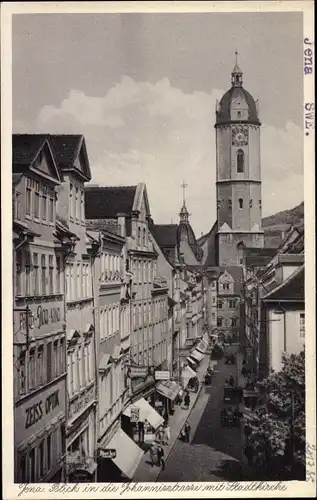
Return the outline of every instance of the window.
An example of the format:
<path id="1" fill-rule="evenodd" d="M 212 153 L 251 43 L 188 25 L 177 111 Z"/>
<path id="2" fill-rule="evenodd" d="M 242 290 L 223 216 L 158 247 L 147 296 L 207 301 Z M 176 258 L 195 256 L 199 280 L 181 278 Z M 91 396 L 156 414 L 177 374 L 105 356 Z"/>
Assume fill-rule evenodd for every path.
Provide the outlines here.
<path id="1" fill-rule="evenodd" d="M 223 283 L 222 286 L 223 291 L 229 291 L 230 287 L 229 288 L 229 283 Z"/>
<path id="2" fill-rule="evenodd" d="M 73 196 L 73 186 L 74 185 L 70 184 L 70 218 L 73 219 L 74 215 L 74 210 L 73 201 L 74 203 Z"/>
<path id="3" fill-rule="evenodd" d="M 60 374 L 64 373 L 65 371 L 65 353 L 66 355 L 65 348 L 65 340 L 66 339 L 62 338 L 60 340 L 60 352 L 59 350 L 60 356 L 59 362 L 60 370 Z"/>
<path id="4" fill-rule="evenodd" d="M 79 261 L 77 264 L 77 280 L 76 278 L 77 286 L 77 296 L 78 300 L 82 295 L 81 290 L 81 264 Z"/>
<path id="5" fill-rule="evenodd" d="M 51 443 L 51 436 L 50 434 L 47 438 L 47 465 L 48 471 L 51 467 L 51 456 L 52 452 Z"/>
<path id="6" fill-rule="evenodd" d="M 38 347 L 37 354 L 37 384 L 39 385 L 43 385 L 44 383 L 44 347 L 45 346 L 41 345 Z"/>
<path id="7" fill-rule="evenodd" d="M 215 320 L 216 316 L 215 313 L 212 313 L 212 320 Z"/>
<path id="8" fill-rule="evenodd" d="M 46 287 L 46 257 L 45 255 L 41 255 L 41 291 L 42 295 L 46 295 L 47 292 Z"/>
<path id="9" fill-rule="evenodd" d="M 60 293 L 61 291 L 61 258 L 60 256 L 56 256 L 56 293 Z"/>
<path id="10" fill-rule="evenodd" d="M 76 220 L 79 220 L 79 205 L 80 201 L 79 196 L 79 190 L 76 186 L 75 197 L 75 214 Z"/>
<path id="11" fill-rule="evenodd" d="M 39 293 L 39 268 L 38 255 L 39 254 L 35 253 L 33 255 L 33 285 L 34 295 L 38 295 Z"/>
<path id="12" fill-rule="evenodd" d="M 54 290 L 53 289 L 53 274 L 54 270 L 53 261 L 53 256 L 51 255 L 49 255 L 49 293 L 52 294 L 53 294 Z"/>
<path id="13" fill-rule="evenodd" d="M 45 186 L 43 186 L 42 199 L 42 218 L 45 222 L 47 219 L 47 187 Z"/>
<path id="14" fill-rule="evenodd" d="M 15 195 L 15 206 L 14 215 L 16 219 L 21 220 L 21 204 L 20 202 L 21 196 L 19 192 L 16 192 Z"/>
<path id="15" fill-rule="evenodd" d="M 58 354 L 59 340 L 55 340 L 53 344 L 53 363 L 52 378 L 53 378 L 57 377 L 60 373 L 59 372 L 59 358 Z"/>
<path id="16" fill-rule="evenodd" d="M 39 182 L 35 182 L 35 186 L 34 201 L 34 216 L 35 218 L 39 218 L 40 206 L 40 187 Z"/>
<path id="17" fill-rule="evenodd" d="M 239 173 L 243 173 L 244 171 L 244 153 L 240 148 L 237 153 L 237 172 Z"/>
<path id="18" fill-rule="evenodd" d="M 232 202 L 231 198 L 229 199 L 228 200 L 228 208 L 232 208 Z"/>
<path id="19" fill-rule="evenodd" d="M 84 221 L 85 219 L 84 201 L 84 192 L 85 191 L 81 190 L 81 220 Z"/>
<path id="20" fill-rule="evenodd" d="M 231 319 L 231 323 L 232 327 L 236 327 L 237 325 L 237 318 L 234 317 Z"/>
<path id="21" fill-rule="evenodd" d="M 25 252 L 25 293 L 26 295 L 30 295 L 31 291 L 31 285 L 30 280 L 31 276 L 30 261 L 30 254 L 29 252 Z"/>
<path id="22" fill-rule="evenodd" d="M 52 224 L 54 221 L 54 197 L 50 197 L 49 200 L 49 220 Z"/>
<path id="23" fill-rule="evenodd" d="M 65 424 L 64 422 L 61 426 L 60 430 L 61 442 L 61 454 L 64 455 L 66 448 L 66 435 Z"/>
<path id="24" fill-rule="evenodd" d="M 140 246 L 141 244 L 141 230 L 139 226 L 138 231 L 138 236 L 137 245 Z"/>
<path id="25" fill-rule="evenodd" d="M 229 300 L 229 308 L 231 309 L 235 309 L 236 307 L 236 301 L 233 300 Z"/>
<path id="26" fill-rule="evenodd" d="M 249 207 L 252 208 L 252 205 L 253 203 L 251 198 L 249 201 Z"/>
<path id="27" fill-rule="evenodd" d="M 305 337 L 305 313 L 300 313 L 300 337 L 303 338 Z"/>
<path id="28" fill-rule="evenodd" d="M 44 473 L 44 439 L 43 439 L 40 444 L 38 450 L 38 456 L 39 476 L 41 479 Z"/>
<path id="29" fill-rule="evenodd" d="M 218 327 L 222 327 L 223 323 L 223 318 L 219 317 L 217 317 L 217 325 Z"/>
<path id="30" fill-rule="evenodd" d="M 27 180 L 26 191 L 26 205 L 25 210 L 27 215 L 31 215 L 31 208 L 32 194 L 32 190 L 31 179 L 28 178 Z"/>
<path id="31" fill-rule="evenodd" d="M 28 374 L 28 381 L 29 389 L 31 390 L 35 388 L 36 382 L 36 377 L 35 379 L 36 373 L 36 361 L 35 357 L 36 353 L 34 348 L 31 348 L 29 352 L 29 364 L 28 369 L 29 367 Z"/>
<path id="32" fill-rule="evenodd" d="M 35 456 L 35 448 L 32 448 L 29 453 L 29 479 L 30 483 L 32 483 L 36 482 L 36 475 Z"/>
<path id="33" fill-rule="evenodd" d="M 48 342 L 47 345 L 47 361 L 46 365 L 47 371 L 47 382 L 50 382 L 52 379 L 52 342 Z"/>
<path id="34" fill-rule="evenodd" d="M 143 241 L 142 243 L 144 247 L 146 244 L 146 230 L 147 229 L 143 228 Z"/>
<path id="35" fill-rule="evenodd" d="M 243 209 L 243 200 L 244 199 L 240 198 L 238 200 L 238 205 L 239 209 Z"/>
<path id="36" fill-rule="evenodd" d="M 218 299 L 217 306 L 220 310 L 223 306 L 223 305 L 222 301 L 219 301 Z"/>
<path id="37" fill-rule="evenodd" d="M 221 208 L 220 207 L 220 200 L 217 200 L 217 209 Z"/>
<path id="38" fill-rule="evenodd" d="M 19 358 L 18 380 L 18 391 L 19 395 L 22 395 L 26 393 L 26 355 L 25 351 L 24 351 L 20 353 Z"/>
<path id="39" fill-rule="evenodd" d="M 260 199 L 259 201 L 259 205 L 260 209 L 262 207 L 262 203 Z"/>
<path id="40" fill-rule="evenodd" d="M 20 250 L 19 249 L 16 253 L 16 293 L 17 295 L 21 295 L 22 293 L 22 287 L 21 272 L 22 254 Z"/>
<path id="41" fill-rule="evenodd" d="M 27 483 L 28 480 L 26 466 L 26 454 L 23 455 L 19 457 L 19 481 L 22 483 Z"/>

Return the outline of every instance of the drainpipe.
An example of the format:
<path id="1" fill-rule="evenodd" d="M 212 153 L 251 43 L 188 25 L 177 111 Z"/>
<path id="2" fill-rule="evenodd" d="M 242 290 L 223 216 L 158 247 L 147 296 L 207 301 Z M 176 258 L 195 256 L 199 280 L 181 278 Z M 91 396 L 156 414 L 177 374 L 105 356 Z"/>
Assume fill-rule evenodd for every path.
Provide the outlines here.
<path id="1" fill-rule="evenodd" d="M 95 398 L 97 402 L 95 406 L 95 434 L 94 432 L 95 439 L 95 443 L 94 447 L 95 453 L 97 453 L 98 445 L 99 423 L 98 421 L 99 419 L 98 403 L 99 399 L 99 366 L 97 352 L 96 324 L 96 311 L 95 307 L 96 303 L 95 296 L 95 264 L 96 258 L 99 253 L 101 242 L 99 233 L 99 244 L 96 250 L 92 255 L 91 259 L 92 265 L 91 280 L 93 299 L 93 311 L 94 333 L 94 353 L 95 375 Z M 98 354 L 99 352 L 99 341 L 98 343 Z M 94 474 L 96 479 L 96 471 Z"/>

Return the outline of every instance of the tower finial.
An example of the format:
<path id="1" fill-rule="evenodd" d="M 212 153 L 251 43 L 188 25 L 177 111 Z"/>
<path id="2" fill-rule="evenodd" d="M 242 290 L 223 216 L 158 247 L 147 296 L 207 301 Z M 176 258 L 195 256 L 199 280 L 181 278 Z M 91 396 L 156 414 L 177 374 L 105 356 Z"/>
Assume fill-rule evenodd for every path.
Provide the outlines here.
<path id="1" fill-rule="evenodd" d="M 185 192 L 185 190 L 188 185 L 183 181 L 181 185 L 181 186 L 183 190 L 183 204 L 179 216 L 180 214 L 180 220 L 184 222 L 188 222 L 189 215 L 188 211 L 186 207 Z"/>
<path id="2" fill-rule="evenodd" d="M 236 60 L 236 65 L 238 65 L 238 53 L 237 48 L 235 52 Z"/>
<path id="3" fill-rule="evenodd" d="M 185 205 L 185 190 L 188 185 L 188 183 L 187 185 L 183 179 L 182 185 L 181 183 L 181 186 L 183 190 L 183 205 Z"/>
<path id="4" fill-rule="evenodd" d="M 235 64 L 234 68 L 232 72 L 232 85 L 241 87 L 242 85 L 242 72 L 238 64 L 238 51 L 236 48 L 235 55 Z"/>

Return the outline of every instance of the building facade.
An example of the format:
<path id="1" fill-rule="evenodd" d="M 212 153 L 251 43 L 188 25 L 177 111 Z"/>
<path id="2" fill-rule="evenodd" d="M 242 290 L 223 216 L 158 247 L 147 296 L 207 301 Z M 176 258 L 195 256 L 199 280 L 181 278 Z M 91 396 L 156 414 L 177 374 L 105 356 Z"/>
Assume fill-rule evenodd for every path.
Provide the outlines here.
<path id="1" fill-rule="evenodd" d="M 57 217 L 62 227 L 74 236 L 74 241 L 72 246 L 65 256 L 65 271 L 66 319 L 67 343 L 67 424 L 66 433 L 67 481 L 95 481 L 97 464 L 95 458 L 97 434 L 97 400 L 98 396 L 96 356 L 96 303 L 94 276 L 94 269 L 96 256 L 99 249 L 99 242 L 86 233 L 85 220 L 84 184 L 91 179 L 90 169 L 84 137 L 79 135 L 50 136 L 56 160 L 62 176 L 62 181 L 57 191 Z"/>
<path id="2" fill-rule="evenodd" d="M 14 285 L 13 310 L 14 432 L 15 454 L 15 481 L 20 483 L 59 482 L 65 480 L 65 468 L 66 373 L 66 331 L 63 274 L 64 249 L 56 237 L 56 206 L 55 191 L 62 181 L 47 136 L 14 135 L 12 155 L 14 213 L 13 218 L 13 281 Z"/>

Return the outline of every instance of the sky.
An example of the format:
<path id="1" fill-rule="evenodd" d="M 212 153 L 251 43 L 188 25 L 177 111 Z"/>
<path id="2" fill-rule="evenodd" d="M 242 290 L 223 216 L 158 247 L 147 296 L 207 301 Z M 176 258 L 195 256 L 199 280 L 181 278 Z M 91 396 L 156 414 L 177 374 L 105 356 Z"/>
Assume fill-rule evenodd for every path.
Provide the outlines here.
<path id="1" fill-rule="evenodd" d="M 12 27 L 13 125 L 13 133 L 79 133 L 85 136 L 92 175 L 92 183 L 104 185 L 134 185 L 138 182 L 146 182 L 152 218 L 157 223 L 177 223 L 182 202 L 182 180 L 187 182 L 186 200 L 191 222 L 197 237 L 211 229 L 216 217 L 216 191 L 215 104 L 229 88 L 237 49 L 245 88 L 259 101 L 261 134 L 262 203 L 264 216 L 293 207 L 303 201 L 303 143 L 302 120 L 303 93 L 302 62 L 302 13 L 270 13 L 64 14 L 42 14 L 14 15 Z"/>

